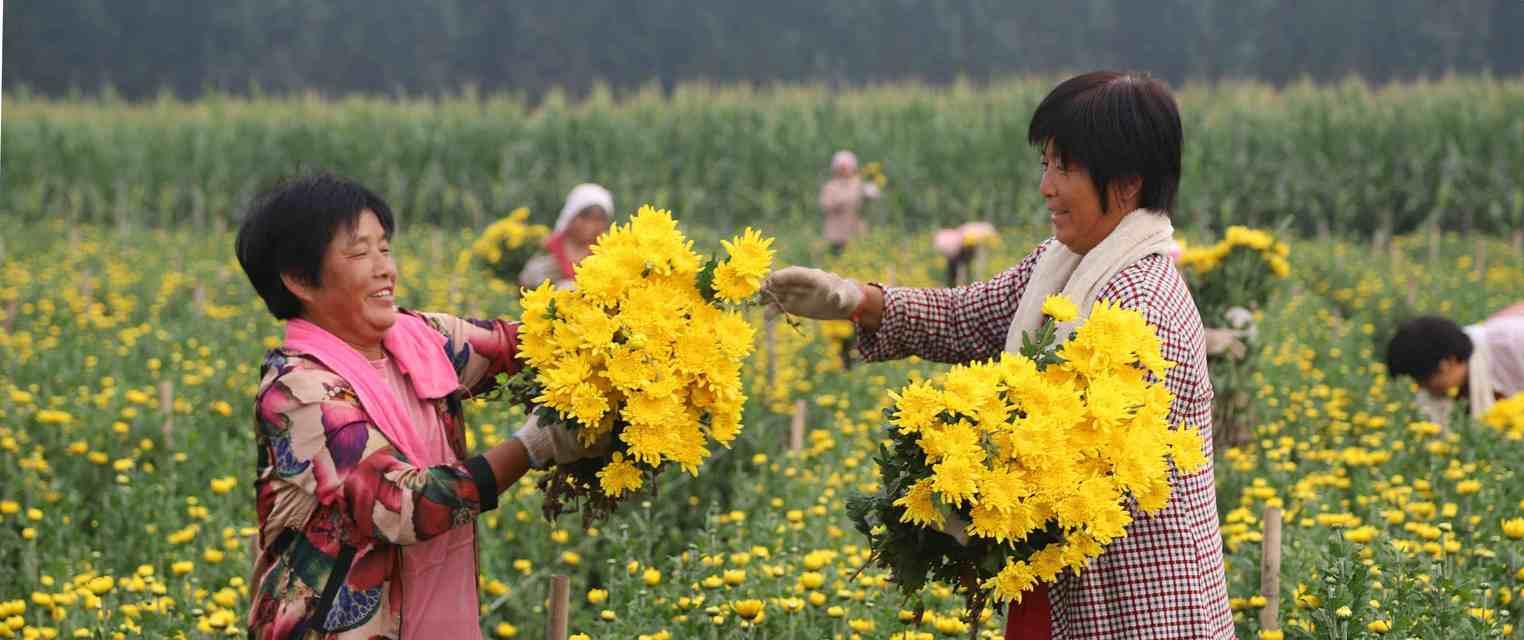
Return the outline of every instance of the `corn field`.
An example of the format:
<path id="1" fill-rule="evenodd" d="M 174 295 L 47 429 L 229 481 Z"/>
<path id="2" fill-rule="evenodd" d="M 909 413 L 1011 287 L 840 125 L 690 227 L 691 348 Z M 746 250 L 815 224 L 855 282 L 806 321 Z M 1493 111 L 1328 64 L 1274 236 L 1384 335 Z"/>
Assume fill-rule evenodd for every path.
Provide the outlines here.
<path id="1" fill-rule="evenodd" d="M 814 222 L 815 194 L 832 150 L 851 147 L 865 161 L 882 161 L 892 185 L 873 215 L 879 220 L 913 228 L 982 218 L 1001 225 L 1038 222 L 1037 157 L 1025 139 L 1029 116 L 1054 79 L 1007 80 L 987 87 L 896 85 L 839 94 L 821 87 L 750 88 L 684 84 L 667 96 L 654 89 L 617 97 L 604 89 L 575 104 L 555 95 L 532 107 L 515 97 L 466 94 L 442 100 L 298 97 L 246 99 L 214 96 L 195 102 L 55 102 L 23 95 L 6 98 L 0 209 L 9 218 L 51 218 L 125 226 L 229 227 L 251 194 L 277 177 L 320 167 L 354 177 L 380 191 L 408 221 L 479 228 L 515 206 L 530 206 L 539 222 L 550 222 L 569 186 L 588 179 L 605 183 L 625 202 L 659 202 L 722 232 L 745 224 Z M 1305 233 L 1398 234 L 1426 227 L 1499 232 L 1524 226 L 1524 81 L 1467 77 L 1375 88 L 1354 80 L 1333 86 L 1232 84 L 1183 87 L 1179 93 L 1187 138 L 1177 224 L 1218 229 L 1233 224 L 1294 227 Z"/>

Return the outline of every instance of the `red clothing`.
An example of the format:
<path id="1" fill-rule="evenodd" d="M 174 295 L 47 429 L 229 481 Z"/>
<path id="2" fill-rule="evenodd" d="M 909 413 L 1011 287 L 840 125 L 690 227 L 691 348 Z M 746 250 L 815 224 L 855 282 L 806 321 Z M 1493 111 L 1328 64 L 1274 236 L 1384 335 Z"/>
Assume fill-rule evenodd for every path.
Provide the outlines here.
<path id="1" fill-rule="evenodd" d="M 569 280 L 575 277 L 575 264 L 571 259 L 565 246 L 565 237 L 563 232 L 555 232 L 545 240 L 544 246 L 547 251 L 554 259 L 561 272 L 562 280 Z"/>
<path id="2" fill-rule="evenodd" d="M 1004 638 L 1008 640 L 1051 640 L 1051 611 L 1047 585 L 1040 583 L 1033 591 L 1025 596 L 1021 604 L 1012 604 L 1009 610 Z"/>
<path id="3" fill-rule="evenodd" d="M 1195 427 L 1203 440 L 1209 465 L 1191 476 L 1171 475 L 1172 495 L 1167 507 L 1152 517 L 1135 511 L 1127 536 L 1112 543 L 1077 576 L 1065 571 L 1049 589 L 1051 630 L 1053 639 L 1149 640 L 1163 638 L 1232 638 L 1234 626 L 1228 604 L 1211 457 L 1211 405 L 1213 393 L 1207 371 L 1201 319 L 1185 283 L 1167 256 L 1150 255 L 1120 270 L 1105 286 L 1100 297 L 1140 311 L 1148 323 L 1157 327 L 1164 357 L 1177 364 L 1166 373 L 1165 386 L 1175 395 L 1168 421 Z M 961 363 L 991 358 L 1002 352 L 1012 317 L 1030 279 L 1038 257 L 1055 240 L 1049 239 L 1014 267 L 989 280 L 953 289 L 887 288 L 881 326 L 874 334 L 860 334 L 859 347 L 866 360 L 879 361 L 916 355 L 936 362 Z"/>

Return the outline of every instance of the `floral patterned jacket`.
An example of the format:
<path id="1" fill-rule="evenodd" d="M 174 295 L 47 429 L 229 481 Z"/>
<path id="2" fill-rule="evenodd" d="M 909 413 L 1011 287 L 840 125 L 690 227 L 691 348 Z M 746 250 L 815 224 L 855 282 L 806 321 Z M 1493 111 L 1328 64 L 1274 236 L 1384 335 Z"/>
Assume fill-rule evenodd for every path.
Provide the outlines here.
<path id="1" fill-rule="evenodd" d="M 404 546 L 444 533 L 455 526 L 472 526 L 479 513 L 496 508 L 498 490 L 489 465 L 481 456 L 466 458 L 462 399 L 491 389 L 497 373 L 516 371 L 517 323 L 469 320 L 441 314 L 402 311 L 423 319 L 447 338 L 444 347 L 460 379 L 459 389 L 436 404 L 450 446 L 460 463 L 423 468 L 413 466 L 367 417 L 350 385 L 314 358 L 282 348 L 269 351 L 264 361 L 255 405 L 258 457 L 256 487 L 259 540 L 251 582 L 253 590 L 248 626 L 251 640 L 314 638 L 329 640 L 400 638 L 403 599 L 399 582 Z"/>

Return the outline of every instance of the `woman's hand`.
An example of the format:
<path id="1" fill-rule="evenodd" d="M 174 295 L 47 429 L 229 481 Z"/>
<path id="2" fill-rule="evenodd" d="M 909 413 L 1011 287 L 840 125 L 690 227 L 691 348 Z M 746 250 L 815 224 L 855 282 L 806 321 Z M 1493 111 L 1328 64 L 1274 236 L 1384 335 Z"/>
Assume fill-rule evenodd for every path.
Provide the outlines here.
<path id="1" fill-rule="evenodd" d="M 531 416 L 526 422 L 514 435 L 523 445 L 528 455 L 531 468 L 544 468 L 552 464 L 565 464 L 586 458 L 599 456 L 608 452 L 612 445 L 611 436 L 607 434 L 599 441 L 590 446 L 583 446 L 574 431 L 560 426 L 552 426 L 548 427 L 540 425 L 537 416 Z"/>
<path id="2" fill-rule="evenodd" d="M 822 270 L 797 266 L 784 268 L 771 273 L 763 283 L 764 298 L 786 313 L 819 320 L 850 320 L 864 299 L 862 288 L 857 282 Z"/>
<path id="3" fill-rule="evenodd" d="M 771 302 L 771 308 L 791 314 L 819 320 L 853 320 L 863 331 L 874 332 L 879 328 L 885 303 L 883 289 L 875 285 L 863 285 L 852 280 L 822 270 L 802 267 L 788 267 L 771 273 L 763 284 L 764 298 Z"/>

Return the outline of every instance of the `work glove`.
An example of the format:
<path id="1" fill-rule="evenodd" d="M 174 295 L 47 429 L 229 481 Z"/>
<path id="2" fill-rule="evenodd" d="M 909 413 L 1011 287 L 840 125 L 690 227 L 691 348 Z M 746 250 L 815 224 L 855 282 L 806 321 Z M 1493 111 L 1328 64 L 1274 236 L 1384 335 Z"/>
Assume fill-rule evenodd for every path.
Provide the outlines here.
<path id="1" fill-rule="evenodd" d="M 818 269 L 794 266 L 774 271 L 764 281 L 762 287 L 763 299 L 769 301 L 777 309 L 790 314 L 818 320 L 849 320 L 865 296 L 856 281 Z"/>
<path id="2" fill-rule="evenodd" d="M 522 442 L 528 454 L 531 468 L 543 469 L 553 464 L 568 464 L 582 459 L 603 456 L 611 450 L 612 444 L 611 434 L 606 434 L 598 441 L 589 446 L 582 445 L 575 431 L 560 425 L 546 426 L 539 424 L 539 415 L 531 415 L 522 427 L 513 436 Z"/>

